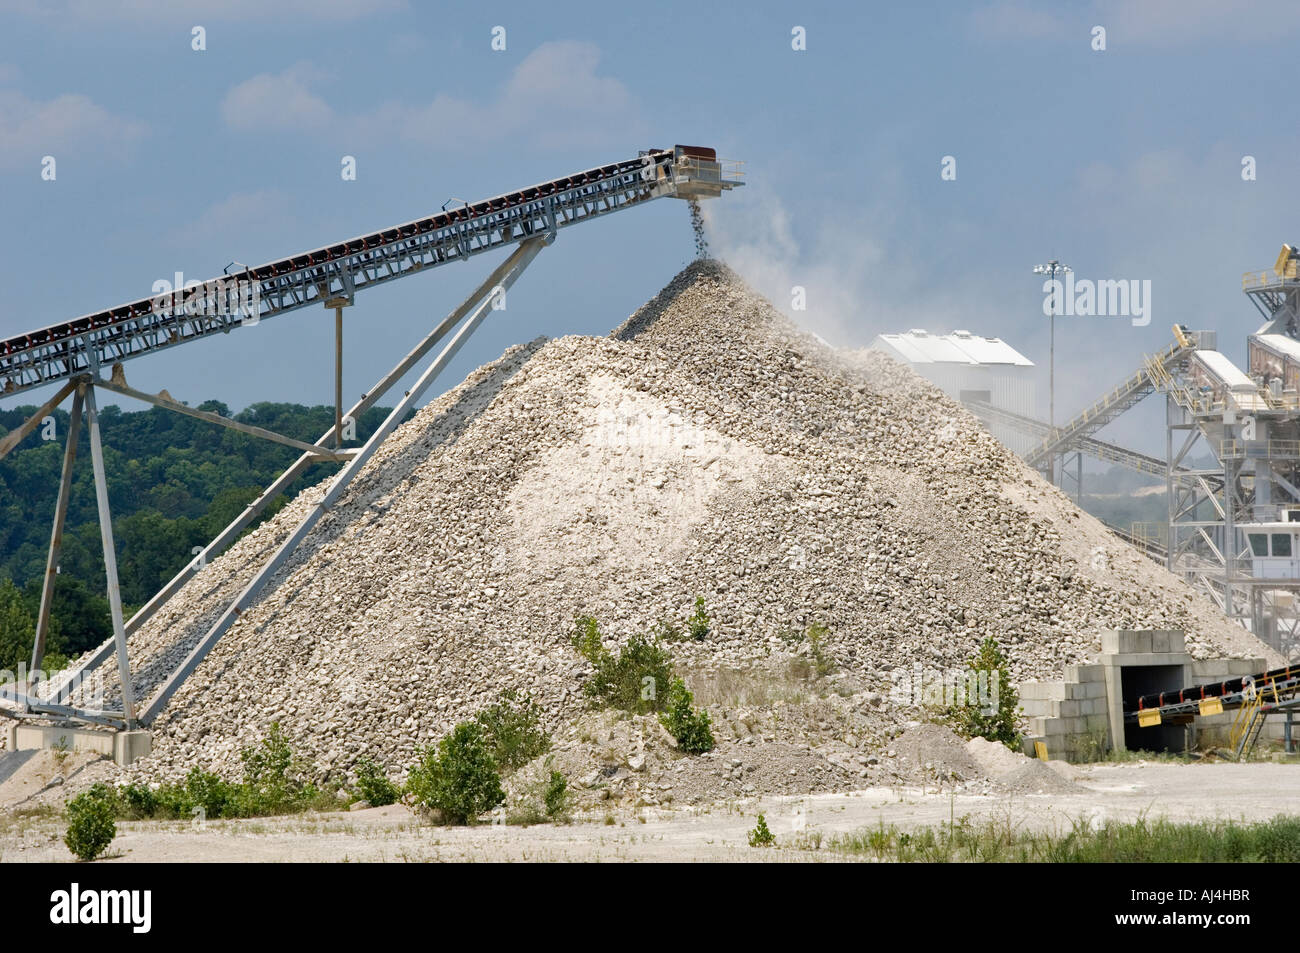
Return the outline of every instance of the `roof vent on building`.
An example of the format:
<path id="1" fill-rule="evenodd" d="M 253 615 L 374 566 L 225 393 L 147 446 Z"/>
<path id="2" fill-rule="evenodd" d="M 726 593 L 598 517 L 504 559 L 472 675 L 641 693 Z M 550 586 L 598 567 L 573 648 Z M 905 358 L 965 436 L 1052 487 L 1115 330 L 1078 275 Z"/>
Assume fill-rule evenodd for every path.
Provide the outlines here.
<path id="1" fill-rule="evenodd" d="M 960 329 L 953 332 L 954 336 L 960 338 L 971 338 L 972 334 L 967 330 L 962 330 Z"/>
<path id="2" fill-rule="evenodd" d="M 915 328 L 913 329 L 909 329 L 908 334 L 913 336 L 922 337 L 927 336 L 928 332 L 924 329 L 919 329 Z"/>

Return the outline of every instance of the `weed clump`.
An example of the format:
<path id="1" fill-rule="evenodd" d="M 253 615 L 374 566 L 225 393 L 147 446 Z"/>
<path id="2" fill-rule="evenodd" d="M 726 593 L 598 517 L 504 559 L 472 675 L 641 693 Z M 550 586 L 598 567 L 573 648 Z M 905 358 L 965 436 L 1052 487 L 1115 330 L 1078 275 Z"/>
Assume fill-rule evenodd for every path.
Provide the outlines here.
<path id="1" fill-rule="evenodd" d="M 711 721 L 708 712 L 692 708 L 693 696 L 680 678 L 674 678 L 670 688 L 665 712 L 660 715 L 660 721 L 678 743 L 680 750 L 689 754 L 703 753 L 713 749 L 715 742 L 711 730 Z"/>

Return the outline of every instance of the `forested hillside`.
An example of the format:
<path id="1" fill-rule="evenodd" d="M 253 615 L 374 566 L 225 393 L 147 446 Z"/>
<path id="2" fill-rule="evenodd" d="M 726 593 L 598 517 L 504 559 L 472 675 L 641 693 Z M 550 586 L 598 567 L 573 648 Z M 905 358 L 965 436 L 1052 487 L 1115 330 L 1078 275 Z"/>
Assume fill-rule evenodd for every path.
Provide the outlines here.
<path id="1" fill-rule="evenodd" d="M 127 613 L 142 604 L 192 558 L 192 549 L 209 541 L 300 454 L 295 449 L 158 408 L 126 413 L 112 405 L 101 408 L 100 419 L 122 594 Z M 52 435 L 48 427 L 39 428 L 0 464 L 0 669 L 12 669 L 29 656 L 68 427 L 68 414 L 56 410 Z M 57 656 L 71 657 L 104 640 L 111 632 L 89 447 L 83 423 L 52 616 L 50 647 Z M 208 401 L 198 407 L 307 442 L 314 441 L 333 424 L 333 407 L 259 402 L 234 415 L 220 402 Z M 372 408 L 357 423 L 357 446 L 385 419 L 388 408 Z M 0 411 L 0 437 L 18 426 L 35 411 L 35 406 Z M 290 487 L 291 494 L 337 470 L 338 464 L 318 464 Z M 283 497 L 266 510 L 272 514 L 288 497 Z"/>

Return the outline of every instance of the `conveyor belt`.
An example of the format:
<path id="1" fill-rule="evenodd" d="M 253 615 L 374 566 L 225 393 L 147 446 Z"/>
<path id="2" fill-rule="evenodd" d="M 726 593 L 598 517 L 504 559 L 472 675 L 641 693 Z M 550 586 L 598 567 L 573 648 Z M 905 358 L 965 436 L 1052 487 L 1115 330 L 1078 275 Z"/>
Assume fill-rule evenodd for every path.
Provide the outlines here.
<path id="1" fill-rule="evenodd" d="M 1219 699 L 1224 710 L 1231 710 L 1262 694 L 1280 701 L 1295 696 L 1300 687 L 1300 662 L 1286 667 L 1217 683 L 1189 686 L 1175 690 L 1144 695 L 1137 700 L 1137 708 L 1124 714 L 1127 721 L 1138 721 L 1140 712 L 1159 710 L 1164 717 L 1199 713 L 1201 702 L 1207 699 Z"/>
<path id="2" fill-rule="evenodd" d="M 673 150 L 649 150 L 632 159 L 594 168 L 252 268 L 244 268 L 186 291 L 179 301 L 168 295 L 155 295 L 0 341 L 0 397 L 15 394 L 200 338 L 237 329 L 254 316 L 228 308 L 227 289 L 236 282 L 256 289 L 257 321 L 340 298 L 350 302 L 357 291 L 452 261 L 458 261 L 663 196 L 691 197 L 715 194 L 742 184 L 727 167 L 699 156 L 712 156 L 712 151 L 680 146 Z"/>
<path id="3" fill-rule="evenodd" d="M 1067 451 L 1078 449 L 1102 461 L 1116 463 L 1147 474 L 1162 477 L 1166 476 L 1166 462 L 1161 458 L 1086 436 L 1080 436 L 1071 444 L 1063 448 Z M 986 422 L 1005 424 L 1032 436 L 1045 437 L 1053 430 L 1047 422 L 993 406 L 985 401 L 965 400 L 964 405 Z M 1175 469 L 1180 471 L 1188 469 L 1181 466 Z"/>
<path id="4" fill-rule="evenodd" d="M 1145 362 L 1132 375 L 1075 417 L 1052 430 L 1037 447 L 1032 449 L 1025 459 L 1030 466 L 1045 469 L 1052 455 L 1063 452 L 1084 438 L 1089 436 L 1153 392 L 1157 385 L 1152 379 Z M 1186 359 L 1196 348 L 1196 342 L 1179 331 L 1174 344 L 1151 359 L 1157 366 L 1168 369 Z"/>
<path id="5" fill-rule="evenodd" d="M 1165 565 L 1167 557 L 1167 547 L 1158 540 L 1136 534 L 1131 531 L 1113 525 L 1102 519 L 1103 524 L 1115 535 L 1141 551 L 1150 558 L 1161 566 Z"/>

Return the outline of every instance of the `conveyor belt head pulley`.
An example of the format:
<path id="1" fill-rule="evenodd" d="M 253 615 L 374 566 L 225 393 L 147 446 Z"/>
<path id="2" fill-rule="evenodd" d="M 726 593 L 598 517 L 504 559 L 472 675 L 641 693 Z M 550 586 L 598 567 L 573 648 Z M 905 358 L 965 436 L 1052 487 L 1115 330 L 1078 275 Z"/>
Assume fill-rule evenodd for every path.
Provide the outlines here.
<path id="1" fill-rule="evenodd" d="M 692 200 L 718 197 L 725 191 L 744 185 L 742 163 L 736 160 L 718 159 L 714 149 L 706 147 L 675 145 L 672 165 L 672 174 L 675 196 L 683 199 Z"/>

